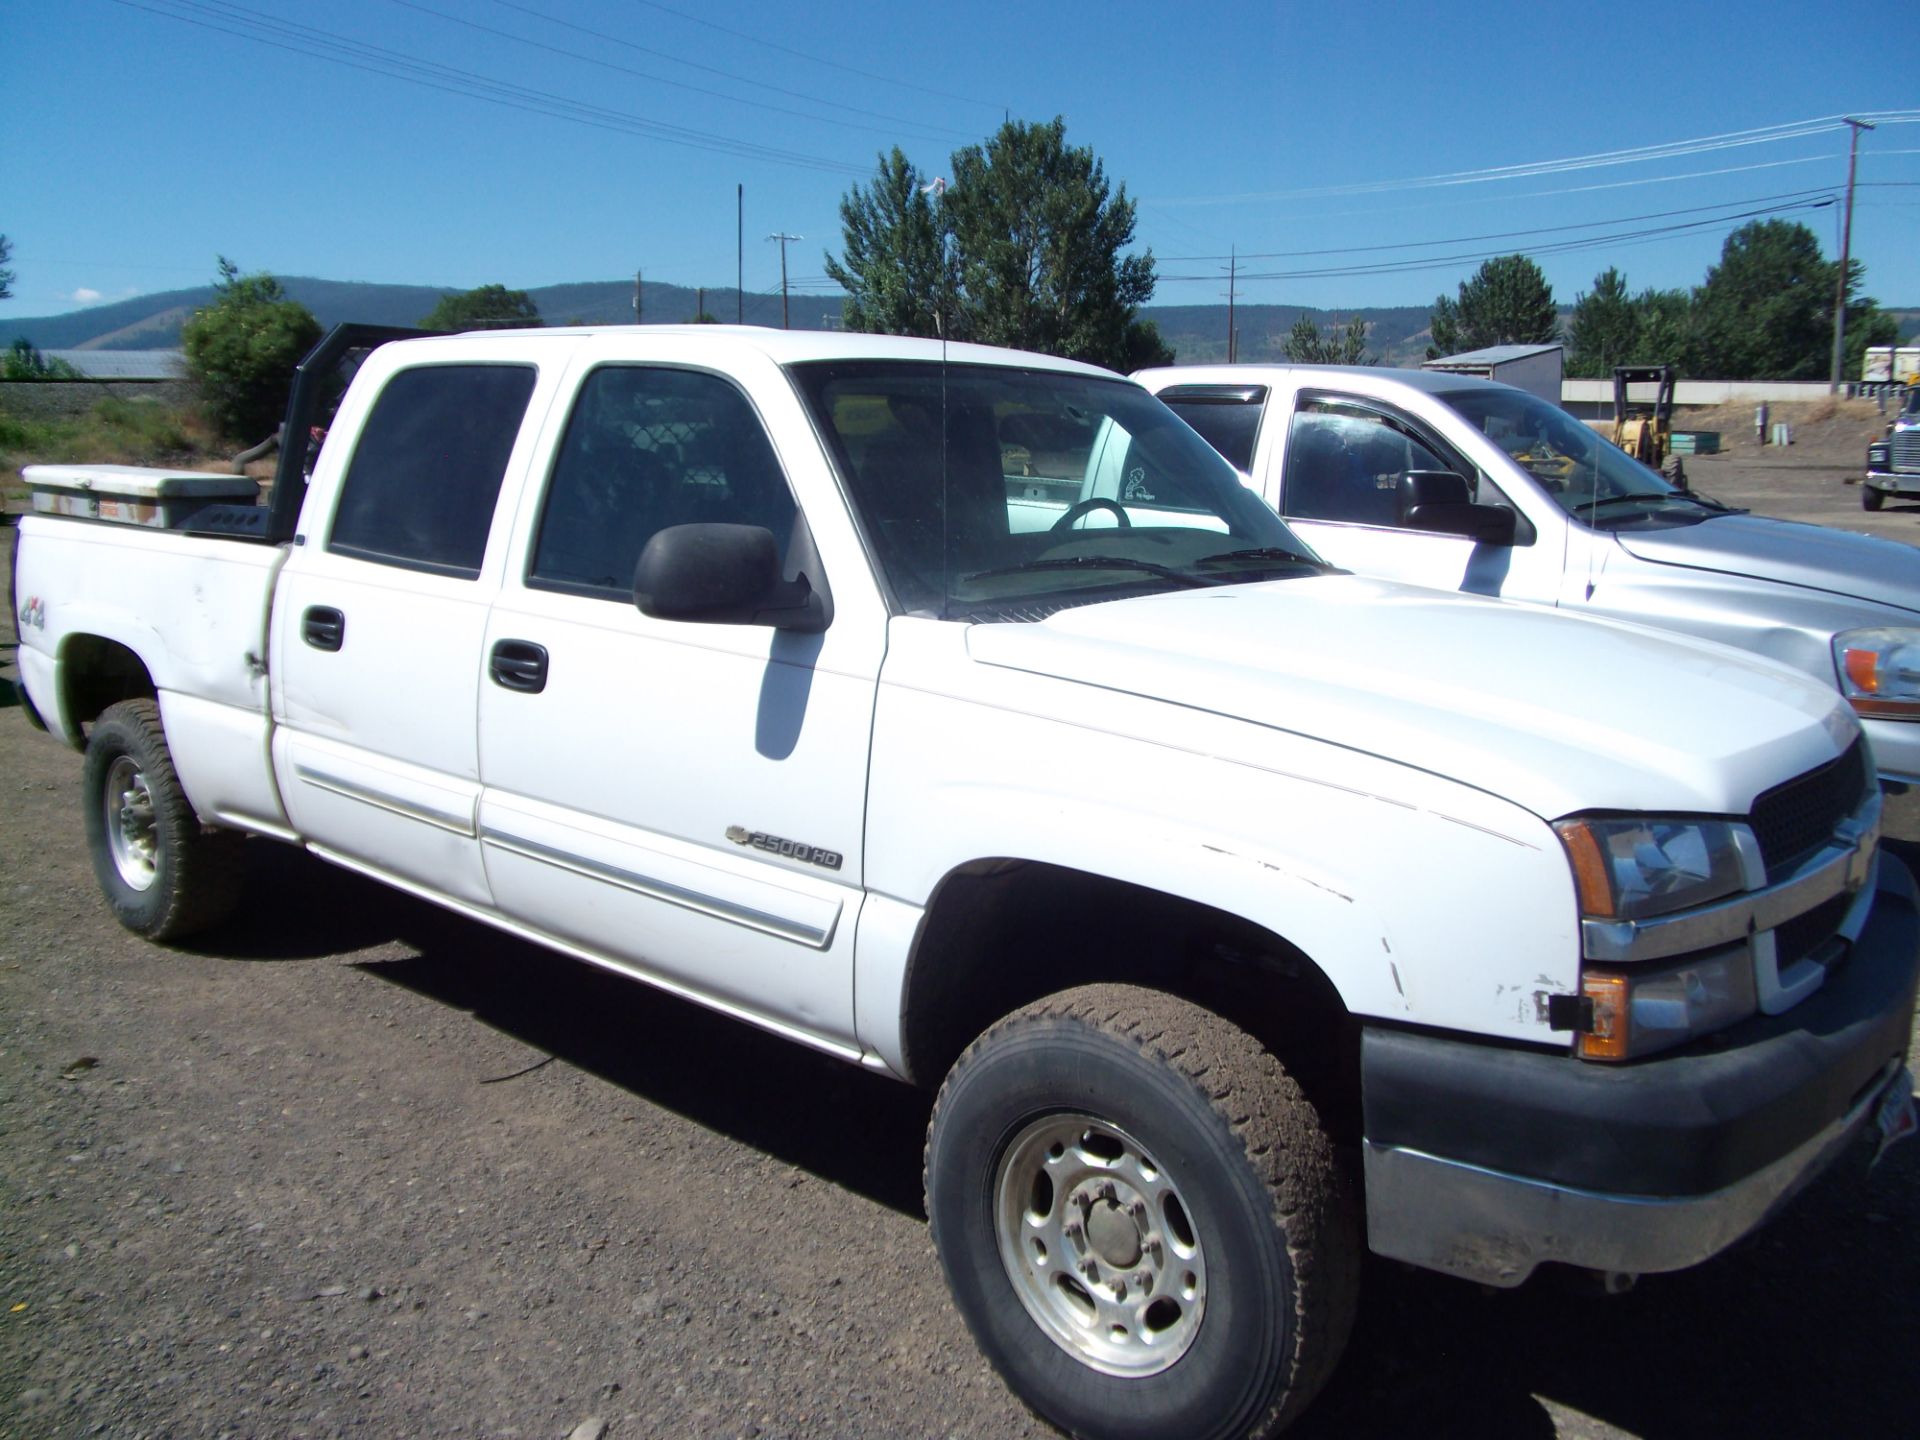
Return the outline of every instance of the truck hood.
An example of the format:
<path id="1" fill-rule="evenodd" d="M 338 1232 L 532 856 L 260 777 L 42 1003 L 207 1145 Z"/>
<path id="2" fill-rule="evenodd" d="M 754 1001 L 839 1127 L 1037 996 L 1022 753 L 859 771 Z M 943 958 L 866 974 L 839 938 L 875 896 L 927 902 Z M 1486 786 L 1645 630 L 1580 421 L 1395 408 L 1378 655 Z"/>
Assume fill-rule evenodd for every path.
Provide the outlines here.
<path id="1" fill-rule="evenodd" d="M 1899 542 L 1807 524 L 1748 515 L 1721 516 L 1679 529 L 1616 531 L 1615 538 L 1623 549 L 1638 559 L 1779 583 L 1920 612 L 1920 551 Z"/>
<path id="2" fill-rule="evenodd" d="M 1837 756 L 1858 732 L 1852 714 L 1829 688 L 1747 653 L 1632 625 L 1346 575 L 1330 575 L 1269 584 L 1180 592 L 1067 609 L 1040 623 L 977 625 L 967 635 L 973 661 L 1163 701 L 1337 744 L 1474 786 L 1551 819 L 1586 810 L 1745 813 L 1758 793 Z"/>

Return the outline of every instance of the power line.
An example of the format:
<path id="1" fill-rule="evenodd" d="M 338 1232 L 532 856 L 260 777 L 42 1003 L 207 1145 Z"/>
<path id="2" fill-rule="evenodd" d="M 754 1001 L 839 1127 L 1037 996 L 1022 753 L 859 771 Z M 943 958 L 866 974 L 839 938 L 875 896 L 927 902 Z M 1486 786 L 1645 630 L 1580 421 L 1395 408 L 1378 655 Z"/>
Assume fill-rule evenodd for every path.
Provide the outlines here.
<path id="1" fill-rule="evenodd" d="M 651 48 L 610 33 L 575 23 L 510 0 L 492 0 L 495 4 L 538 20 L 641 53 L 667 60 L 679 65 L 774 93 L 862 116 L 887 122 L 891 126 L 906 126 L 949 138 L 971 138 L 964 132 L 869 110 L 759 81 L 668 52 Z M 396 4 L 418 9 L 426 9 L 410 0 L 391 0 Z M 682 86 L 704 94 L 718 94 L 689 85 Z M 480 29 L 489 28 L 460 19 L 457 23 L 468 24 Z M 824 123 L 847 123 L 828 121 L 823 117 L 805 116 L 811 119 L 820 119 Z M 573 58 L 592 59 L 593 63 L 608 64 L 591 57 L 577 56 Z M 796 114 L 801 113 L 782 110 L 778 113 Z M 670 84 L 683 84 L 675 81 L 664 80 Z M 457 17 L 441 15 L 451 21 Z M 529 44 L 539 44 L 533 41 L 524 41 Z M 558 52 L 572 56 L 572 52 Z M 751 105 L 756 102 L 740 101 Z M 618 70 L 623 67 L 609 66 Z M 720 96 L 729 99 L 734 97 Z"/>
<path id="2" fill-rule="evenodd" d="M 1488 183 L 1636 163 L 1769 143 L 1838 131 L 1845 128 L 1845 118 L 1839 115 L 1559 159 L 1434 174 L 1426 176 L 1269 192 L 1252 192 L 1220 197 L 1180 197 L 1221 202 L 1323 198 Z M 1863 117 L 1884 124 L 1920 123 L 1920 110 L 1882 112 Z"/>
<path id="3" fill-rule="evenodd" d="M 1436 246 L 1517 238 L 1651 220 L 1730 209 L 1744 206 L 1803 200 L 1832 194 L 1825 186 L 1812 189 L 1674 210 L 1563 225 L 1422 241 L 1374 245 L 1350 245 L 1320 249 L 1273 252 L 1239 252 L 1239 260 L 1258 259 L 1301 258 L 1332 254 L 1416 249 Z M 1165 256 L 1169 262 L 1225 261 L 1231 257 L 1225 255 Z"/>
<path id="4" fill-rule="evenodd" d="M 1528 255 L 1559 255 L 1609 247 L 1647 242 L 1725 224 L 1730 221 L 1823 208 L 1836 202 L 1828 197 L 1649 229 L 1554 242 L 1525 249 Z M 1286 280 L 1405 273 L 1449 268 L 1497 257 L 1506 251 L 1490 251 L 1406 260 L 1380 261 L 1351 266 L 1335 266 L 1244 274 L 1239 278 L 1250 281 Z M 1218 283 L 1219 275 L 1157 276 L 1159 281 Z"/>
<path id="5" fill-rule="evenodd" d="M 990 102 L 941 90 L 858 68 L 839 61 L 801 51 L 746 32 L 735 30 L 711 20 L 650 0 L 636 0 L 647 7 L 770 49 L 824 66 L 908 90 L 1006 112 L 1010 108 L 999 102 Z"/>
<path id="6" fill-rule="evenodd" d="M 276 20 L 236 5 L 186 0 L 112 0 L 117 4 L 255 43 L 439 91 L 598 128 L 738 157 L 831 173 L 862 176 L 869 172 L 863 167 L 730 138 L 714 132 L 675 125 L 587 103 L 376 46 L 296 23 Z"/>

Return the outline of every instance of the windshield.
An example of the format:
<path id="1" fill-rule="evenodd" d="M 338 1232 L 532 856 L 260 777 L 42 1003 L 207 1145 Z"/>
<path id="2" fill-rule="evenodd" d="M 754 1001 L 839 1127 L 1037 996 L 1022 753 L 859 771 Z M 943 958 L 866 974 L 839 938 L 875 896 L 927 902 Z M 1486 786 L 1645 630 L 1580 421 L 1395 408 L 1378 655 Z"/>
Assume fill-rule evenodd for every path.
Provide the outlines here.
<path id="1" fill-rule="evenodd" d="M 951 618 L 1034 618 L 1064 606 L 1152 591 L 1295 576 L 1325 567 L 1203 440 L 1142 388 L 1124 381 L 1037 370 L 921 362 L 861 361 L 799 364 L 790 370 L 829 442 L 856 516 L 902 610 Z"/>
<path id="2" fill-rule="evenodd" d="M 1618 523 L 1638 512 L 1669 506 L 1699 509 L 1699 502 L 1556 406 L 1515 388 L 1475 388 L 1440 393 L 1437 398 L 1468 420 L 1529 474 L 1556 503 L 1576 518 L 1600 524 Z"/>
<path id="3" fill-rule="evenodd" d="M 1912 418 L 1920 415 L 1920 385 L 1908 389 L 1905 396 L 1902 412 L 1902 418 Z"/>

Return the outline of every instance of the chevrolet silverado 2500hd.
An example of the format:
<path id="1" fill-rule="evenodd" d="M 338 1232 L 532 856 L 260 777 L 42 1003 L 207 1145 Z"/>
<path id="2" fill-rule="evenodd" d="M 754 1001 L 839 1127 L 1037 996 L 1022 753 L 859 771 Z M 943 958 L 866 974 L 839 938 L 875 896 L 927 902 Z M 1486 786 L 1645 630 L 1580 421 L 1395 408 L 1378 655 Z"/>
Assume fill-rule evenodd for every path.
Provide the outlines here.
<path id="1" fill-rule="evenodd" d="M 1685 1267 L 1748 1234 L 1862 1130 L 1905 1119 L 1919 921 L 1907 872 L 1878 849 L 1881 798 L 1855 713 L 1832 687 L 1733 648 L 1334 572 L 1178 418 L 1132 382 L 1069 362 L 929 341 L 707 327 L 467 335 L 384 344 L 360 366 L 313 466 L 291 459 L 262 512 L 196 511 L 184 532 L 27 516 L 14 578 L 30 710 L 84 753 L 83 815 L 106 902 L 132 929 L 163 940 L 215 922 L 236 896 L 238 836 L 272 836 L 465 914 L 893 1076 L 937 1087 L 924 1174 L 933 1239 L 956 1301 L 986 1355 L 1039 1413 L 1079 1435 L 1225 1437 L 1270 1433 L 1298 1415 L 1335 1364 L 1356 1305 L 1362 1248 L 1502 1287 L 1551 1262 L 1617 1274 Z"/>
<path id="2" fill-rule="evenodd" d="M 1891 839 L 1920 840 L 1920 551 L 1898 542 L 1746 514 L 1676 487 L 1540 397 L 1485 380 L 1426 371 L 1344 367 L 1236 365 L 1156 369 L 1136 375 L 1213 443 L 1324 558 L 1358 573 L 1616 617 L 1727 643 L 1781 660 L 1835 688 L 1852 703 L 1869 735 L 1886 797 L 1884 829 Z"/>

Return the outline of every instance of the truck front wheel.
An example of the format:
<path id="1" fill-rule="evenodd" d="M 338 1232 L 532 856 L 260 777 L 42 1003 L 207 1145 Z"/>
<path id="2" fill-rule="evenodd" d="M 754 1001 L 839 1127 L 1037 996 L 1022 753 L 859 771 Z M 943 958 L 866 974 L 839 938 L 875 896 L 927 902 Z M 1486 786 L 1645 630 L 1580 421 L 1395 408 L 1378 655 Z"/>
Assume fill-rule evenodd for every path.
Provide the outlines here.
<path id="1" fill-rule="evenodd" d="M 215 925 L 229 914 L 238 898 L 240 881 L 237 835 L 204 833 L 173 769 L 156 702 L 139 698 L 107 707 L 89 731 L 82 781 L 85 827 L 95 875 L 114 917 L 127 928 L 152 940 L 174 940 Z"/>
<path id="2" fill-rule="evenodd" d="M 1881 491 L 1871 486 L 1863 484 L 1860 492 L 1863 509 L 1870 511 L 1881 511 L 1884 501 L 1884 496 Z"/>
<path id="3" fill-rule="evenodd" d="M 928 1134 L 925 1185 L 933 1238 L 953 1296 L 982 1350 L 1024 1402 L 1073 1435 L 1122 1440 L 1270 1436 L 1298 1416 L 1332 1370 L 1350 1327 L 1358 1289 L 1359 1244 L 1353 1195 L 1315 1110 L 1277 1059 L 1251 1036 L 1219 1016 L 1154 990 L 1099 984 L 1055 994 L 996 1023 L 959 1058 L 942 1086 Z"/>

